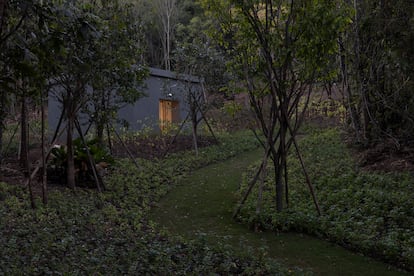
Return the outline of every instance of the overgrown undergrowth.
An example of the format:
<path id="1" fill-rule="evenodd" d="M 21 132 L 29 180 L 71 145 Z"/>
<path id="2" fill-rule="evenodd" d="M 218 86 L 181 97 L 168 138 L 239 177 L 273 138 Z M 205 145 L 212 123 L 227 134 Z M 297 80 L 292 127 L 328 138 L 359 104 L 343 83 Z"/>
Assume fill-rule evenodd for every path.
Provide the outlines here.
<path id="1" fill-rule="evenodd" d="M 237 256 L 223 249 L 212 249 L 202 242 L 173 241 L 156 231 L 145 222 L 145 215 L 152 204 L 168 191 L 180 178 L 192 170 L 213 162 L 226 159 L 242 151 L 253 149 L 257 145 L 253 137 L 244 133 L 239 135 L 223 137 L 221 145 L 202 149 L 198 158 L 191 152 L 170 155 L 166 160 L 150 161 L 140 160 L 141 169 L 137 170 L 128 160 L 119 161 L 111 176 L 106 179 L 108 190 L 100 194 L 90 190 L 60 190 L 52 192 L 49 196 L 49 206 L 31 210 L 27 193 L 20 187 L 0 183 L 0 261 L 0 274 L 8 275 L 25 274 L 96 274 L 114 275 L 127 274 L 137 275 L 142 274 L 168 275 L 173 274 L 205 274 L 214 272 L 221 274 L 277 274 L 285 272 L 280 266 L 247 256 Z"/>
<path id="2" fill-rule="evenodd" d="M 274 176 L 270 173 L 265 183 L 263 199 L 263 210 L 260 215 L 256 215 L 257 188 L 251 195 L 244 207 L 239 218 L 243 221 L 253 225 L 259 223 L 263 228 L 279 231 L 293 231 L 309 233 L 321 237 L 326 238 L 336 243 L 384 260 L 409 270 L 414 270 L 414 185 L 413 178 L 409 173 L 401 174 L 389 174 L 371 173 L 360 171 L 348 150 L 341 140 L 339 131 L 335 129 L 325 129 L 323 130 L 311 130 L 309 134 L 300 141 L 300 147 L 303 151 L 306 165 L 316 190 L 316 194 L 322 209 L 322 215 L 318 216 L 303 177 L 299 162 L 294 155 L 289 157 L 289 180 L 290 206 L 284 211 L 278 214 L 275 209 L 274 196 Z M 247 183 L 255 172 L 256 168 L 251 168 L 244 178 L 242 189 L 246 188 Z"/>

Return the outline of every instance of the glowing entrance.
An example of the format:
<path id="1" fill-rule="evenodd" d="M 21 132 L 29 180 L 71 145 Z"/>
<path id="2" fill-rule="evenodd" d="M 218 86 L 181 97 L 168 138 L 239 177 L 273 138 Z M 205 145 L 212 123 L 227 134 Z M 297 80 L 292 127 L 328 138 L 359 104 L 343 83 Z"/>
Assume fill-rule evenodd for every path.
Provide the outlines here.
<path id="1" fill-rule="evenodd" d="M 179 102 L 178 101 L 170 100 L 159 100 L 159 113 L 160 129 L 163 131 L 173 124 L 174 123 L 178 123 L 180 120 L 179 106 Z"/>

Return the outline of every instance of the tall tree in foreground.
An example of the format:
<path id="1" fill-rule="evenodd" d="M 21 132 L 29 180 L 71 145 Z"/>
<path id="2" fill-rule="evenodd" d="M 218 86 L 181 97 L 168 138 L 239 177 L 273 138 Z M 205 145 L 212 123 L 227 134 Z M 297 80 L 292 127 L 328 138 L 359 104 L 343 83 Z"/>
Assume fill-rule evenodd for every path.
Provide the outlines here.
<path id="1" fill-rule="evenodd" d="M 296 134 L 302 120 L 315 81 L 322 72 L 329 57 L 336 49 L 336 40 L 338 33 L 344 26 L 343 17 L 337 12 L 336 4 L 329 0 L 292 0 L 288 1 L 250 0 L 241 1 L 229 0 L 205 0 L 204 5 L 212 15 L 217 18 L 220 31 L 215 36 L 232 57 L 231 68 L 245 84 L 252 108 L 264 137 L 261 141 L 262 145 L 265 150 L 263 162 L 255 180 L 257 180 L 269 156 L 272 160 L 275 177 L 275 198 L 277 211 L 282 211 L 285 207 L 284 196 L 288 202 L 288 186 L 287 155 L 290 147 L 294 145 L 302 166 L 318 212 L 319 208 L 312 186 L 306 172 L 296 141 Z M 252 181 L 245 199 L 256 181 Z"/>

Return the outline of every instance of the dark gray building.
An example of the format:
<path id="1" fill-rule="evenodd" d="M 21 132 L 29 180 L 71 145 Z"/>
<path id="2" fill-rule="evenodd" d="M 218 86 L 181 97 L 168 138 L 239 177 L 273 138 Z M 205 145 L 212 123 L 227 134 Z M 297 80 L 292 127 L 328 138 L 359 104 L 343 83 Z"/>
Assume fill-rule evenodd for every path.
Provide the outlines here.
<path id="1" fill-rule="evenodd" d="M 185 119 L 189 111 L 189 108 L 187 99 L 188 93 L 202 93 L 203 79 L 198 77 L 174 73 L 172 72 L 154 68 L 150 68 L 149 78 L 147 78 L 145 92 L 148 96 L 142 98 L 133 105 L 128 105 L 122 108 L 118 113 L 119 119 L 125 119 L 129 124 L 131 130 L 138 130 L 144 127 L 150 127 L 154 129 L 161 129 L 170 123 L 178 123 Z"/>
<path id="2" fill-rule="evenodd" d="M 134 104 L 129 104 L 121 108 L 118 113 L 118 118 L 127 122 L 130 130 L 135 131 L 140 130 L 145 127 L 158 131 L 173 123 L 179 123 L 186 118 L 189 111 L 188 98 L 188 93 L 203 93 L 203 78 L 181 74 L 177 74 L 173 72 L 154 68 L 149 68 L 149 75 L 145 82 L 144 89 L 146 96 L 141 98 Z M 60 103 L 53 97 L 49 97 L 48 112 L 48 117 L 49 129 L 53 130 L 56 128 L 62 108 Z M 80 121 L 87 120 L 81 116 Z"/>

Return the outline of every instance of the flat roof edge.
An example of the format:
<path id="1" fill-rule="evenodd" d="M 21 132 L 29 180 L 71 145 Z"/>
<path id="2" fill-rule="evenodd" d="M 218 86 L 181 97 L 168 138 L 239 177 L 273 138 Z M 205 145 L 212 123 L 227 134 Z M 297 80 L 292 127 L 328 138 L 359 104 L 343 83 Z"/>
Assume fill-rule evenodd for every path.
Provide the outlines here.
<path id="1" fill-rule="evenodd" d="M 159 77 L 177 80 L 184 81 L 186 81 L 194 83 L 201 83 L 205 80 L 201 77 L 185 74 L 181 74 L 170 71 L 157 68 L 149 67 L 149 72 L 151 76 Z"/>

